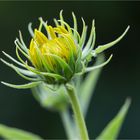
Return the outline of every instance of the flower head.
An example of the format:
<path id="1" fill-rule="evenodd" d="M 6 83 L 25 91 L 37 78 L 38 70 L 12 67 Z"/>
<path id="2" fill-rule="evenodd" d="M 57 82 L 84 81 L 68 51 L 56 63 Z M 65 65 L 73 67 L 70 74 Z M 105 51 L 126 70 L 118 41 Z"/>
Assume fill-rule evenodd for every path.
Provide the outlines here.
<path id="1" fill-rule="evenodd" d="M 32 39 L 30 44 L 29 53 L 31 60 L 32 64 L 39 70 L 45 72 L 53 73 L 61 75 L 67 80 L 69 80 L 73 75 L 75 71 L 75 68 L 72 66 L 75 66 L 75 63 L 77 59 L 77 48 L 78 48 L 71 35 L 63 26 L 54 27 L 45 25 L 47 26 L 45 27 L 48 33 L 48 37 L 46 36 L 40 31 L 36 29 L 35 30 L 34 35 Z M 47 76 L 46 80 L 46 82 L 48 78 Z M 51 82 L 49 79 L 48 82 Z M 56 82 L 54 81 L 52 80 L 52 82 Z M 73 58 L 73 62 L 72 60 Z"/>
<path id="2" fill-rule="evenodd" d="M 111 60 L 112 54 L 107 61 L 101 64 L 96 66 L 88 67 L 88 63 L 95 57 L 100 53 L 114 45 L 122 39 L 129 29 L 129 25 L 122 35 L 112 42 L 104 45 L 101 45 L 94 49 L 96 36 L 95 29 L 94 21 L 93 19 L 91 31 L 88 40 L 87 37 L 87 26 L 83 18 L 82 19 L 83 28 L 81 34 L 78 33 L 78 29 L 76 16 L 72 13 L 73 20 L 74 26 L 70 27 L 68 23 L 65 22 L 61 10 L 60 13 L 60 19 L 58 20 L 54 19 L 55 25 L 54 27 L 50 26 L 47 22 L 44 22 L 42 18 L 39 18 L 40 22 L 39 28 L 32 30 L 31 23 L 29 25 L 29 31 L 32 37 L 30 43 L 29 47 L 26 46 L 24 42 L 20 31 L 19 33 L 20 39 L 15 40 L 16 49 L 16 53 L 18 60 L 15 59 L 9 55 L 7 53 L 3 52 L 5 56 L 21 67 L 11 64 L 6 61 L 2 59 L 0 60 L 13 69 L 22 77 L 27 80 L 32 82 L 24 85 L 15 85 L 3 82 L 2 83 L 8 86 L 16 88 L 30 88 L 42 83 L 55 85 L 64 84 L 68 82 L 73 80 L 76 75 L 81 75 L 85 73 L 101 67 L 107 64 Z M 27 60 L 23 60 L 20 56 L 19 52 L 25 56 Z M 47 33 L 42 32 L 43 27 Z M 31 65 L 27 64 L 31 61 Z"/>

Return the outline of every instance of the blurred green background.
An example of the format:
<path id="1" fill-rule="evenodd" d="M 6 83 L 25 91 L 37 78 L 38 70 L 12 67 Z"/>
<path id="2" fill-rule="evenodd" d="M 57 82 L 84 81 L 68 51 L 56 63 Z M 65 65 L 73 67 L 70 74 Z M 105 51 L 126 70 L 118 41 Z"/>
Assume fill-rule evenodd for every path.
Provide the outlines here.
<path id="1" fill-rule="evenodd" d="M 22 32 L 25 41 L 28 47 L 31 38 L 27 29 L 28 22 L 33 22 L 33 26 L 37 27 L 39 23 L 38 18 L 41 16 L 51 24 L 53 23 L 52 19 L 58 16 L 60 10 L 63 9 L 65 19 L 72 25 L 71 11 L 74 11 L 77 16 L 79 24 L 79 30 L 81 33 L 81 22 L 80 17 L 84 17 L 85 20 L 90 30 L 92 19 L 95 19 L 97 35 L 96 45 L 107 43 L 118 37 L 125 29 L 129 24 L 131 28 L 123 40 L 112 48 L 106 51 L 107 58 L 112 52 L 114 56 L 110 63 L 105 67 L 101 75 L 94 95 L 90 106 L 88 115 L 86 119 L 90 137 L 95 138 L 112 118 L 113 118 L 128 96 L 132 98 L 132 104 L 119 136 L 122 139 L 140 138 L 140 94 L 139 85 L 140 73 L 139 75 L 140 67 L 139 61 L 140 51 L 140 19 L 139 15 L 140 11 L 140 2 L 78 2 L 63 2 L 36 2 L 30 1 L 32 2 L 0 2 L 0 51 L 5 51 L 15 57 L 15 52 L 14 41 L 18 34 L 19 28 Z M 15 127 L 33 132 L 40 135 L 44 138 L 66 138 L 59 114 L 44 109 L 39 106 L 38 102 L 35 101 L 31 94 L 30 90 L 18 90 L 9 88 L 3 85 L 0 85 L 0 122 L 9 126 Z M 15 74 L 15 72 L 0 62 L 0 80 L 10 82 L 21 84 L 27 82 Z M 4 57 L 0 52 L 0 57 Z"/>

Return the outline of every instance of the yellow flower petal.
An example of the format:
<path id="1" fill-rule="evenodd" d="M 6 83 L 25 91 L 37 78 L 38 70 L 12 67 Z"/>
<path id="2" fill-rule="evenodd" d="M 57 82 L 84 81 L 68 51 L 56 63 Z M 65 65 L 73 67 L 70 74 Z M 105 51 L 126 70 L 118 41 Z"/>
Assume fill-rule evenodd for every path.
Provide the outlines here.
<path id="1" fill-rule="evenodd" d="M 51 27 L 53 26 L 47 26 L 46 28 L 51 38 L 52 39 L 56 38 L 56 35 L 53 28 Z"/>
<path id="2" fill-rule="evenodd" d="M 48 40 L 46 36 L 41 32 L 36 29 L 35 28 L 35 32 L 34 39 L 38 46 L 40 46 L 47 42 Z"/>

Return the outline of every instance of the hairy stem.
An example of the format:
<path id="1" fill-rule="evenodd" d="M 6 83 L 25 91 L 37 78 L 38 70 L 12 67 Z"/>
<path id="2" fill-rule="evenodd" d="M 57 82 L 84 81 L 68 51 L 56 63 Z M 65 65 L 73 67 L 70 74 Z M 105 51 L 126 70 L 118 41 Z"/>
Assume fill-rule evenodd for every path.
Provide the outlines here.
<path id="1" fill-rule="evenodd" d="M 80 105 L 77 97 L 75 91 L 74 87 L 71 85 L 67 85 L 66 87 L 68 94 L 70 98 L 71 103 L 74 114 L 74 118 L 77 125 L 77 126 L 81 140 L 89 140 L 88 134 L 84 119 L 83 115 L 81 111 Z"/>

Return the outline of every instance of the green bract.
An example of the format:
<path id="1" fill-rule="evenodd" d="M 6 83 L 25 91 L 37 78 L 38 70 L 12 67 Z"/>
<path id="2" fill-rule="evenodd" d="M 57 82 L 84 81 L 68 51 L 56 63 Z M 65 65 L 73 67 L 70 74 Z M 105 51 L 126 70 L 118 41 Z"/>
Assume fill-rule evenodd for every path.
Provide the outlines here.
<path id="1" fill-rule="evenodd" d="M 82 19 L 83 28 L 81 34 L 78 33 L 78 26 L 76 17 L 74 13 L 72 13 L 73 21 L 74 25 L 71 27 L 65 22 L 62 13 L 62 9 L 60 12 L 60 19 L 54 19 L 55 25 L 56 27 L 49 26 L 46 21 L 45 23 L 42 18 L 39 18 L 40 22 L 39 28 L 33 31 L 30 22 L 29 26 L 29 31 L 32 37 L 30 47 L 27 47 L 24 42 L 20 31 L 19 34 L 19 40 L 17 37 L 15 41 L 16 49 L 16 53 L 18 60 L 15 59 L 11 56 L 4 52 L 3 53 L 6 57 L 10 59 L 15 64 L 12 64 L 2 59 L 0 60 L 14 70 L 23 78 L 31 82 L 23 85 L 15 85 L 3 82 L 2 83 L 6 85 L 14 88 L 18 88 L 22 89 L 35 87 L 41 83 L 50 84 L 56 85 L 65 84 L 73 80 L 76 75 L 81 75 L 85 73 L 104 66 L 112 59 L 112 54 L 107 61 L 101 64 L 94 66 L 88 67 L 88 63 L 95 57 L 98 57 L 98 54 L 109 48 L 114 45 L 122 39 L 129 29 L 129 25 L 124 33 L 118 38 L 112 42 L 105 45 L 101 45 L 95 48 L 95 41 L 96 37 L 95 30 L 95 24 L 93 19 L 91 31 L 89 36 L 87 40 L 87 26 L 83 18 Z M 26 60 L 23 60 L 19 53 L 20 52 L 25 56 Z M 47 35 L 42 32 L 43 27 L 46 29 Z M 28 65 L 30 61 L 33 65 Z"/>

